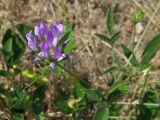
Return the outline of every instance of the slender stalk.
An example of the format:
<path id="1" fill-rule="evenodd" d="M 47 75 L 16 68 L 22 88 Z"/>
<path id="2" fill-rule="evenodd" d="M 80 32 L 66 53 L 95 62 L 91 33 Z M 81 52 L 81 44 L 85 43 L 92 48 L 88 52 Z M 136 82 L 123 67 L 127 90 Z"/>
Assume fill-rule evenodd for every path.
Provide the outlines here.
<path id="1" fill-rule="evenodd" d="M 124 120 L 128 117 L 124 116 L 110 116 L 107 118 L 114 120 L 112 119 L 119 120 Z M 132 119 L 136 119 L 135 115 L 134 117 L 133 115 Z"/>
<path id="2" fill-rule="evenodd" d="M 132 37 L 132 50 L 134 50 L 135 44 L 134 46 L 135 40 L 136 33 L 135 35 L 136 31 L 136 24 L 134 22 L 133 24 Z"/>
<path id="3" fill-rule="evenodd" d="M 81 79 L 78 77 L 78 76 L 71 72 L 67 69 L 58 63 L 57 62 L 57 66 L 58 66 L 64 70 L 76 79 L 79 80 Z"/>
<path id="4" fill-rule="evenodd" d="M 138 97 L 139 102 L 140 102 L 144 93 L 147 86 L 148 80 L 148 76 L 150 69 L 148 69 L 145 76 L 144 77 L 144 83 L 143 88 L 140 93 Z"/>
<path id="5" fill-rule="evenodd" d="M 133 103 L 127 102 L 116 102 L 113 104 L 124 105 L 142 105 L 150 107 L 155 107 L 159 108 L 160 106 L 160 104 L 156 103 L 144 103 L 132 102 Z"/>

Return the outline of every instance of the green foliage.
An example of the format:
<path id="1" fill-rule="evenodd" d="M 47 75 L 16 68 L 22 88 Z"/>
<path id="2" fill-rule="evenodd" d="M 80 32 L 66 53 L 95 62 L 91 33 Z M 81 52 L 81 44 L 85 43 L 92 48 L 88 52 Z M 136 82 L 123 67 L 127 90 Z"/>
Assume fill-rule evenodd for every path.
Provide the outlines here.
<path id="1" fill-rule="evenodd" d="M 24 120 L 24 115 L 22 114 L 16 114 L 18 113 L 14 114 L 13 120 Z"/>
<path id="2" fill-rule="evenodd" d="M 120 32 L 115 33 L 111 38 L 108 38 L 108 37 L 101 34 L 95 34 L 99 39 L 104 41 L 111 45 L 112 45 L 118 40 L 120 36 Z"/>
<path id="3" fill-rule="evenodd" d="M 74 89 L 72 90 L 74 90 L 73 93 L 75 97 L 75 98 L 79 98 L 83 99 L 85 96 L 86 95 L 84 90 L 89 89 L 90 89 L 90 86 L 88 82 L 83 80 L 80 81 L 75 84 L 75 85 Z"/>
<path id="4" fill-rule="evenodd" d="M 72 108 L 70 108 L 67 102 L 67 100 L 58 100 L 60 101 L 55 101 L 54 104 L 56 105 L 57 109 L 62 111 L 66 113 L 71 113 L 72 112 Z"/>
<path id="5" fill-rule="evenodd" d="M 15 75 L 11 72 L 4 70 L 0 70 L 0 76 L 7 77 L 7 78 L 12 76 Z"/>
<path id="6" fill-rule="evenodd" d="M 127 68 L 123 67 L 120 67 L 112 66 L 108 68 L 103 72 L 103 74 L 106 73 L 112 73 L 116 71 L 127 71 Z"/>
<path id="7" fill-rule="evenodd" d="M 48 82 L 48 77 L 47 79 L 46 75 L 42 74 L 42 75 L 36 73 L 30 70 L 23 70 L 22 73 L 22 75 L 26 77 L 27 78 L 28 78 L 32 81 L 31 85 L 36 83 L 41 84 L 47 84 Z M 45 71 L 45 72 L 49 73 L 46 71 Z"/>
<path id="8" fill-rule="evenodd" d="M 157 117 L 157 116 L 160 112 L 159 110 L 159 106 L 155 107 L 157 106 L 149 106 L 142 105 L 138 106 L 139 110 L 139 114 L 137 116 L 137 120 L 140 120 L 144 118 L 147 120 L 150 120 Z M 148 89 L 144 95 L 143 100 L 142 98 L 142 103 L 152 103 L 150 104 L 154 103 L 157 103 L 157 99 L 158 95 L 157 97 L 158 93 L 154 90 L 152 89 Z"/>
<path id="9" fill-rule="evenodd" d="M 107 101 L 110 102 L 116 101 L 116 100 L 124 95 L 125 95 L 130 92 L 129 86 L 125 83 L 123 82 L 119 82 L 121 83 L 118 83 L 112 86 L 111 87 L 108 93 L 107 97 Z"/>
<path id="10" fill-rule="evenodd" d="M 120 115 L 120 111 L 123 107 L 123 105 L 119 104 L 112 104 L 109 106 L 109 110 L 110 116 L 119 116 Z"/>
<path id="11" fill-rule="evenodd" d="M 15 95 L 16 95 L 11 101 L 11 103 L 9 103 L 11 107 L 11 110 L 16 111 L 23 112 L 29 108 L 30 106 L 30 101 L 31 103 L 30 98 L 30 97 L 26 92 L 14 91 L 16 92 Z"/>
<path id="12" fill-rule="evenodd" d="M 121 66 L 121 60 L 119 56 L 118 57 L 114 50 L 113 49 L 112 53 L 112 57 L 113 61 L 117 66 Z"/>
<path id="13" fill-rule="evenodd" d="M 107 28 L 109 33 L 112 34 L 114 22 L 113 12 L 113 8 L 111 6 L 108 10 L 107 15 Z"/>
<path id="14" fill-rule="evenodd" d="M 101 102 L 100 103 L 105 100 L 104 99 L 104 98 L 102 94 L 101 93 L 91 89 L 83 89 L 84 93 L 89 97 L 97 102 Z"/>
<path id="15" fill-rule="evenodd" d="M 73 50 L 76 46 L 74 41 L 72 40 L 70 40 L 66 47 L 64 49 L 64 53 L 67 54 L 71 54 Z"/>
<path id="16" fill-rule="evenodd" d="M 18 31 L 27 42 L 27 40 L 26 35 L 29 31 L 34 29 L 32 26 L 24 24 L 19 24 L 17 25 L 16 26 L 16 27 Z"/>
<path id="17" fill-rule="evenodd" d="M 12 29 L 8 29 L 5 34 L 2 41 L 3 49 L 2 47 L 2 52 L 4 56 L 5 60 L 6 63 L 8 68 L 13 66 L 15 64 L 19 62 L 20 58 L 23 53 L 25 49 L 25 46 L 23 42 L 20 38 Z"/>
<path id="18" fill-rule="evenodd" d="M 111 44 L 110 38 L 108 38 L 108 37 L 101 34 L 95 34 L 99 39 L 104 41 L 110 44 Z"/>
<path id="19" fill-rule="evenodd" d="M 111 40 L 110 40 L 112 45 L 120 38 L 120 34 L 122 33 L 118 32 L 114 34 L 111 38 Z"/>
<path id="20" fill-rule="evenodd" d="M 122 43 L 122 48 L 125 55 L 129 60 L 130 58 L 130 62 L 133 66 L 137 66 L 138 65 L 138 61 L 137 61 L 135 56 L 131 50 L 124 45 Z"/>
<path id="21" fill-rule="evenodd" d="M 38 86 L 37 87 L 35 91 L 34 90 L 32 97 L 32 101 L 36 103 L 42 102 L 45 98 L 45 92 L 43 92 L 47 90 L 47 87 L 44 85 L 40 85 Z"/>
<path id="22" fill-rule="evenodd" d="M 155 55 L 159 49 L 160 47 L 160 41 L 159 43 L 160 39 L 160 34 L 159 34 L 153 38 L 148 44 L 145 48 L 141 57 L 142 58 L 141 63 L 144 64 L 148 64 L 150 61 Z"/>
<path id="23" fill-rule="evenodd" d="M 103 105 L 99 108 L 98 108 L 96 112 L 93 120 L 108 120 L 109 113 L 109 109 L 107 105 Z"/>
<path id="24" fill-rule="evenodd" d="M 74 25 L 70 23 L 71 24 L 67 24 L 65 27 L 65 31 L 59 43 L 60 46 L 64 41 L 69 40 L 72 38 L 72 34 L 71 34 L 74 27 Z"/>

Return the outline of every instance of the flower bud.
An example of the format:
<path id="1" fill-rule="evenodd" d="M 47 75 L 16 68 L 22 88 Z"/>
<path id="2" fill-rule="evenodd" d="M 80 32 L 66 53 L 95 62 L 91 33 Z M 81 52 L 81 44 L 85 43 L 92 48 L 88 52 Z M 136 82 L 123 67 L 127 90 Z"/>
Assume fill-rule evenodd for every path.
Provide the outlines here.
<path id="1" fill-rule="evenodd" d="M 144 12 L 141 10 L 136 10 L 134 11 L 133 12 L 131 18 L 132 22 L 135 23 L 142 22 L 144 19 Z"/>

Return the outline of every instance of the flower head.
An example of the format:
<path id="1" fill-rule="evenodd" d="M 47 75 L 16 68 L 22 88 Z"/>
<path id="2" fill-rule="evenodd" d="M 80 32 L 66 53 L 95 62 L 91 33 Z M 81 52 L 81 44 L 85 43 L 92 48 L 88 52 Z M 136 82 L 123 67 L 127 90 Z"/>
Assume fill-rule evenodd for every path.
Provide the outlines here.
<path id="1" fill-rule="evenodd" d="M 32 31 L 29 31 L 26 35 L 26 37 L 28 41 L 28 46 L 32 51 L 36 53 L 35 60 L 34 58 L 33 63 L 45 63 L 43 64 L 50 66 L 53 70 L 56 66 L 56 63 L 63 60 L 70 59 L 72 56 L 64 54 L 63 51 L 64 47 L 68 44 L 69 40 L 64 41 L 61 46 L 58 44 L 63 34 L 64 30 L 64 25 L 59 22 L 55 22 L 51 24 L 50 28 L 49 30 L 44 22 L 42 22 L 41 21 L 40 26 L 35 26 L 34 33 L 35 33 L 35 37 L 32 33 Z"/>

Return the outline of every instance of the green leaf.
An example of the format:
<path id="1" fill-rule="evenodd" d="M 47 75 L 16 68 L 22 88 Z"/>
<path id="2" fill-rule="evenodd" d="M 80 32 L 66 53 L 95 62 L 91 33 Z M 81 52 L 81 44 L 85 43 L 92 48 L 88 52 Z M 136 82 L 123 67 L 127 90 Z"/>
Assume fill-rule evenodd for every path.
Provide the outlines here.
<path id="1" fill-rule="evenodd" d="M 138 65 L 138 61 L 136 59 L 135 55 L 133 53 L 131 50 L 124 45 L 123 44 L 121 45 L 122 46 L 123 51 L 125 55 L 129 59 L 131 57 L 130 62 L 133 66 L 137 66 Z M 131 56 L 132 56 L 132 57 Z"/>
<path id="2" fill-rule="evenodd" d="M 121 60 L 117 55 L 115 51 L 113 50 L 112 54 L 112 58 L 114 63 L 119 66 L 121 66 Z"/>
<path id="3" fill-rule="evenodd" d="M 111 39 L 106 36 L 105 36 L 101 34 L 95 34 L 98 39 L 99 37 L 99 39 L 104 41 L 111 45 L 112 45 Z"/>
<path id="4" fill-rule="evenodd" d="M 72 23 L 70 23 L 66 25 L 65 28 L 65 33 L 69 32 L 67 31 L 72 31 L 74 27 L 74 24 Z"/>
<path id="5" fill-rule="evenodd" d="M 60 40 L 59 45 L 60 45 L 65 41 L 69 39 L 71 32 L 72 31 L 68 31 L 68 32 L 64 34 Z"/>
<path id="6" fill-rule="evenodd" d="M 27 42 L 26 34 L 31 30 L 33 31 L 34 28 L 32 26 L 24 24 L 19 24 L 17 25 L 16 26 L 16 27 L 18 31 L 23 37 Z"/>
<path id="7" fill-rule="evenodd" d="M 57 109 L 62 111 L 66 113 L 68 113 L 72 112 L 72 108 L 69 107 L 67 101 L 68 100 L 58 100 L 53 103 L 56 105 Z"/>
<path id="8" fill-rule="evenodd" d="M 15 64 L 19 62 L 21 56 L 24 52 L 25 50 L 25 46 L 24 44 L 19 37 L 13 30 L 9 29 L 8 29 L 5 34 L 2 41 L 3 49 L 2 47 L 2 52 L 4 56 L 5 60 L 6 63 L 8 68 L 13 66 L 13 64 Z"/>
<path id="9" fill-rule="evenodd" d="M 48 79 L 45 75 L 41 75 L 30 70 L 23 70 L 22 73 L 22 75 L 30 79 L 31 81 L 32 79 L 32 83 L 29 83 L 33 85 L 34 83 L 38 83 L 43 85 L 44 83 L 44 85 L 48 83 Z"/>
<path id="10" fill-rule="evenodd" d="M 2 70 L 0 70 L 0 76 L 6 77 L 10 77 L 14 75 L 14 74 L 8 71 Z"/>
<path id="11" fill-rule="evenodd" d="M 160 113 L 159 109 L 159 105 L 155 106 L 151 106 L 141 105 L 139 108 L 139 114 L 137 116 L 137 120 L 142 120 L 144 118 L 147 120 L 156 119 L 159 115 L 159 111 Z M 142 99 L 141 103 L 145 103 L 156 104 L 159 102 L 158 99 L 159 93 L 154 89 L 148 88 L 145 92 L 145 93 Z"/>
<path id="12" fill-rule="evenodd" d="M 143 53 L 141 57 L 142 58 L 141 63 L 144 64 L 148 64 L 150 61 L 155 55 L 158 50 L 159 50 L 160 46 L 160 34 L 159 34 L 153 38 L 148 44 L 145 48 Z"/>
<path id="13" fill-rule="evenodd" d="M 30 103 L 31 103 L 29 94 L 25 91 L 21 91 L 19 88 L 15 88 L 16 90 L 12 93 L 13 97 L 9 103 L 9 105 L 11 108 L 11 110 L 16 111 L 23 112 L 29 108 L 30 107 Z"/>
<path id="14" fill-rule="evenodd" d="M 106 71 L 105 69 L 105 73 L 104 71 L 103 74 L 107 73 L 111 73 L 117 71 L 124 71 L 128 70 L 124 67 L 120 67 L 113 66 L 109 67 Z"/>
<path id="15" fill-rule="evenodd" d="M 84 93 L 88 95 L 87 96 L 92 98 L 94 100 L 98 102 L 102 102 L 104 99 L 103 95 L 94 90 L 90 89 L 83 89 Z"/>
<path id="16" fill-rule="evenodd" d="M 110 38 L 104 35 L 100 34 L 97 34 L 96 32 L 95 36 L 100 39 L 106 42 L 111 45 L 112 45 L 117 41 L 120 36 L 120 32 L 115 33 L 112 37 L 113 38 Z"/>
<path id="17" fill-rule="evenodd" d="M 38 120 L 45 120 L 45 113 L 44 112 L 40 112 L 40 114 L 38 116 Z"/>
<path id="18" fill-rule="evenodd" d="M 46 87 L 45 85 L 41 85 L 37 87 L 37 88 L 33 93 L 33 102 L 34 100 L 37 104 L 38 103 L 44 100 L 45 96 L 45 92 L 47 88 Z"/>
<path id="19" fill-rule="evenodd" d="M 73 49 L 76 47 L 75 42 L 72 40 L 71 39 L 64 49 L 64 53 L 67 54 L 71 54 Z"/>
<path id="20" fill-rule="evenodd" d="M 109 113 L 109 109 L 107 105 L 105 105 L 101 106 L 100 108 L 98 108 L 96 112 L 93 120 L 108 120 Z"/>
<path id="21" fill-rule="evenodd" d="M 112 46 L 120 37 L 120 32 L 115 33 L 112 37 L 111 40 L 110 39 Z"/>
<path id="22" fill-rule="evenodd" d="M 36 117 L 36 120 L 45 120 L 45 119 L 44 106 L 43 108 L 42 104 L 33 104 L 32 107 L 32 111 Z"/>
<path id="23" fill-rule="evenodd" d="M 66 25 L 64 33 L 60 40 L 60 41 L 58 45 L 62 45 L 64 41 L 69 40 L 71 36 L 72 31 L 74 27 L 74 25 L 73 24 L 70 24 Z"/>
<path id="24" fill-rule="evenodd" d="M 15 115 L 14 113 L 14 118 L 12 119 L 17 120 L 24 120 L 24 115 L 22 114 L 16 113 Z"/>
<path id="25" fill-rule="evenodd" d="M 57 77 L 61 75 L 63 69 L 61 68 L 64 67 L 64 61 L 60 61 L 62 62 L 58 62 L 57 65 L 53 71 L 55 76 L 57 76 Z M 60 67 L 61 66 L 63 67 Z"/>
<path id="26" fill-rule="evenodd" d="M 111 104 L 109 107 L 109 112 L 110 116 L 119 116 L 120 114 L 121 109 L 122 110 L 123 105 L 122 104 L 118 104 L 114 103 L 116 104 Z"/>
<path id="27" fill-rule="evenodd" d="M 108 102 L 112 102 L 119 98 L 120 97 L 128 93 L 130 90 L 129 86 L 125 83 L 123 82 L 119 82 L 121 83 L 118 83 L 112 86 L 109 91 L 108 93 L 107 100 Z"/>
<path id="28" fill-rule="evenodd" d="M 109 33 L 112 34 L 114 22 L 113 12 L 113 8 L 111 6 L 108 10 L 107 15 L 107 28 Z"/>
<path id="29" fill-rule="evenodd" d="M 83 80 L 80 81 L 75 84 L 73 93 L 75 98 L 79 98 L 83 99 L 84 98 L 86 94 L 84 90 L 86 89 L 90 89 L 90 87 L 88 83 L 89 82 L 87 82 Z"/>

